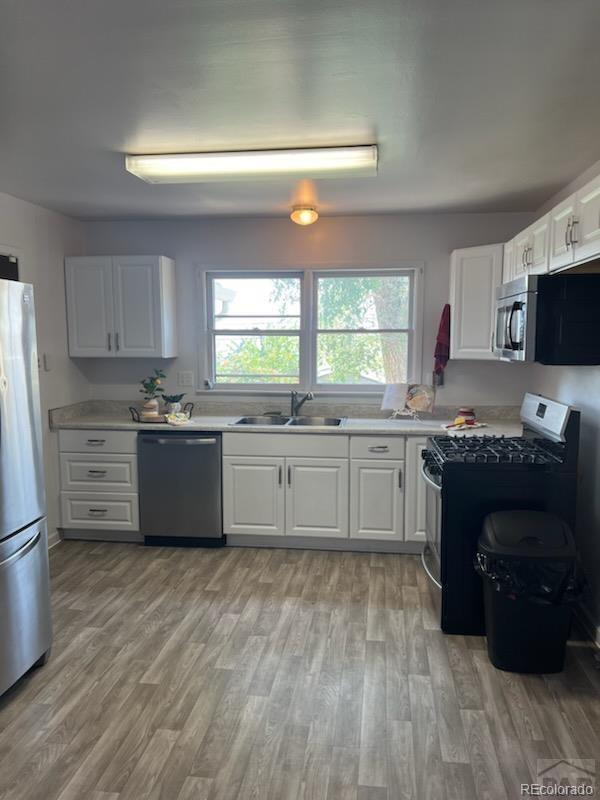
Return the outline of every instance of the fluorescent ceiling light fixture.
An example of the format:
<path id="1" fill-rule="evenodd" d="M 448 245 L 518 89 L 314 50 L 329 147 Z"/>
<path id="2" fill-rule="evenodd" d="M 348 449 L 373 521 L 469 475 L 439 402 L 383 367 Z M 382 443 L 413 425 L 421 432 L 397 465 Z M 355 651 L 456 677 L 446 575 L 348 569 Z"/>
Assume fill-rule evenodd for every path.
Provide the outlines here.
<path id="1" fill-rule="evenodd" d="M 235 180 L 260 179 L 287 177 L 317 178 L 324 177 L 368 176 L 377 174 L 377 145 L 297 149 L 152 155 L 126 155 L 126 170 L 149 183 L 196 183 Z"/>

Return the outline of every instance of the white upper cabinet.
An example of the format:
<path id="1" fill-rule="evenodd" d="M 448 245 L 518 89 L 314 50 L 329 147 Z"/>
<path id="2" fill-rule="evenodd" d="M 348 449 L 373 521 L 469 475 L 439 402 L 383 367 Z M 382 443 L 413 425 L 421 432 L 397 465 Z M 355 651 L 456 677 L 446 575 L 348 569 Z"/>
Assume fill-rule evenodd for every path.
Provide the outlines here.
<path id="1" fill-rule="evenodd" d="M 548 214 L 538 220 L 516 236 L 511 242 L 514 251 L 512 272 L 509 280 L 514 280 L 526 274 L 542 274 L 547 272 L 549 267 L 550 233 L 550 215 Z M 503 282 L 507 282 L 506 273 L 503 273 Z"/>
<path id="2" fill-rule="evenodd" d="M 550 241 L 549 269 L 553 270 L 570 265 L 574 260 L 574 253 L 572 239 L 572 229 L 576 206 L 576 197 L 575 193 L 550 211 L 551 230 Z"/>
<path id="3" fill-rule="evenodd" d="M 91 257 L 87 258 L 70 258 L 66 260 L 66 286 L 69 350 L 70 356 L 87 357 L 105 357 L 113 354 L 114 340 L 114 318 L 112 268 L 112 259 L 108 257 Z"/>
<path id="4" fill-rule="evenodd" d="M 66 258 L 67 309 L 70 355 L 80 357 L 138 357 L 169 358 L 177 354 L 174 261 L 162 256 L 109 256 Z"/>
<path id="5" fill-rule="evenodd" d="M 454 359 L 466 359 L 489 360 L 495 359 L 492 349 L 492 342 L 495 296 L 495 289 L 502 282 L 503 260 L 503 244 L 496 244 L 457 250 L 453 251 L 451 259 L 450 292 L 451 318 L 450 357 Z"/>
<path id="6" fill-rule="evenodd" d="M 527 258 L 527 271 L 531 274 L 542 274 L 547 272 L 549 267 L 550 222 L 550 215 L 546 214 L 545 216 L 538 220 L 527 229 L 529 233 L 529 250 Z"/>
<path id="7" fill-rule="evenodd" d="M 506 283 L 513 280 L 514 274 L 515 244 L 514 239 L 504 244 L 503 256 L 502 283 Z"/>
<path id="8" fill-rule="evenodd" d="M 572 227 L 572 240 L 575 261 L 586 260 L 600 256 L 600 175 L 576 193 L 576 209 Z"/>
<path id="9" fill-rule="evenodd" d="M 517 279 L 527 273 L 527 261 L 530 243 L 528 230 L 523 231 L 514 238 L 514 246 L 515 254 L 514 258 L 513 275 L 512 280 Z"/>

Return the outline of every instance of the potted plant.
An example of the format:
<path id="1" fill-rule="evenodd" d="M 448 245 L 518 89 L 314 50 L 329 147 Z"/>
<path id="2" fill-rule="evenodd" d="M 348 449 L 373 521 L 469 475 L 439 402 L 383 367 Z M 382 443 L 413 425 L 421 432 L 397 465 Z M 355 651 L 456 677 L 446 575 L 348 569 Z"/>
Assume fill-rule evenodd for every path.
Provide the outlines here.
<path id="1" fill-rule="evenodd" d="M 151 419 L 158 417 L 159 405 L 159 400 L 164 391 L 161 385 L 164 378 L 166 377 L 163 371 L 159 369 L 155 369 L 153 374 L 141 380 L 142 389 L 139 390 L 144 396 L 145 401 L 142 412 L 142 418 Z"/>
<path id="2" fill-rule="evenodd" d="M 181 401 L 185 395 L 185 392 L 180 394 L 175 394 L 171 395 L 163 394 L 163 399 L 166 404 L 166 409 L 168 413 L 172 414 L 181 412 Z"/>

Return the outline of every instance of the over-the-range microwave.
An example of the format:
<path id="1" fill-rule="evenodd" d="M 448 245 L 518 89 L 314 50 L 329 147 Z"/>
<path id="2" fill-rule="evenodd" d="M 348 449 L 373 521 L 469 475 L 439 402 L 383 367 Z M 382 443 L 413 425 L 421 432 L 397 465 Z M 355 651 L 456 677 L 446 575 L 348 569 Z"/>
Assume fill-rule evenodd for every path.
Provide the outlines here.
<path id="1" fill-rule="evenodd" d="M 600 365 L 600 274 L 578 274 L 574 275 L 528 275 L 497 287 L 496 294 L 493 351 L 501 360 L 537 362 L 549 365 Z"/>

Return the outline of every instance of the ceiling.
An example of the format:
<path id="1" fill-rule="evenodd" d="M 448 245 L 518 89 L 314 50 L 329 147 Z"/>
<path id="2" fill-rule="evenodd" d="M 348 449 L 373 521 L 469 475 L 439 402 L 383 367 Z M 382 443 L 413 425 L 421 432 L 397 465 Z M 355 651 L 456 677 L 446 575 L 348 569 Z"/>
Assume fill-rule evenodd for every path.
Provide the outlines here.
<path id="1" fill-rule="evenodd" d="M 293 202 L 313 200 L 324 214 L 401 211 L 534 210 L 554 192 L 600 157 L 600 2 L 592 0 L 252 0 L 3 0 L 0 40 L 0 190 L 81 218 L 162 217 L 176 215 L 285 214 Z M 162 186 L 149 186 L 124 171 L 123 154 L 343 145 L 377 142 L 380 146 L 378 177 L 300 182 L 289 180 Z"/>

